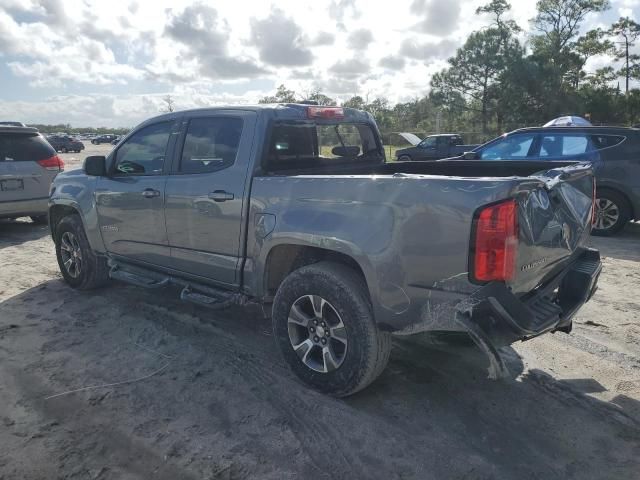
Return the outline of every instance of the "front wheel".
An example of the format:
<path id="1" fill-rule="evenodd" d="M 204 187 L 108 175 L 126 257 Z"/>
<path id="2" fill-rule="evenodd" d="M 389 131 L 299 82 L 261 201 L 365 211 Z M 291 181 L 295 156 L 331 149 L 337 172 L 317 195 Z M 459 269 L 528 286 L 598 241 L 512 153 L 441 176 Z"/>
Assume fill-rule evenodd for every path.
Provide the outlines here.
<path id="1" fill-rule="evenodd" d="M 319 391 L 338 397 L 351 395 L 366 387 L 380 375 L 388 362 L 391 346 L 390 334 L 380 331 L 376 326 L 364 281 L 353 269 L 333 262 L 321 262 L 303 267 L 290 274 L 282 283 L 274 299 L 273 312 L 273 328 L 276 341 L 286 361 L 294 372 L 303 382 Z"/>
<path id="2" fill-rule="evenodd" d="M 594 221 L 592 229 L 592 234 L 598 236 L 611 236 L 618 232 L 629 222 L 631 215 L 631 210 L 625 197 L 617 192 L 606 190 L 596 192 L 595 210 Z"/>
<path id="3" fill-rule="evenodd" d="M 96 255 L 91 248 L 88 241 L 79 215 L 69 215 L 61 219 L 55 229 L 55 247 L 58 264 L 64 279 L 71 287 L 82 290 L 87 290 L 103 286 L 108 280 L 108 267 L 105 259 Z"/>
<path id="4" fill-rule="evenodd" d="M 399 162 L 407 162 L 412 161 L 411 157 L 407 155 L 401 155 L 398 159 Z"/>

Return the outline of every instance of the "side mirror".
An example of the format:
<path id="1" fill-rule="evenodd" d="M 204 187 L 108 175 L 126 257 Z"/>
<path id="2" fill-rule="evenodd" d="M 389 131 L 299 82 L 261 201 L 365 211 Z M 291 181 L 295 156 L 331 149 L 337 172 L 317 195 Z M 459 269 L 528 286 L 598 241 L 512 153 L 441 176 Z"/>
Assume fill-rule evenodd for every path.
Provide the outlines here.
<path id="1" fill-rule="evenodd" d="M 106 176 L 106 156 L 89 156 L 85 158 L 83 167 L 84 171 L 87 175 L 94 176 Z"/>
<path id="2" fill-rule="evenodd" d="M 467 160 L 475 160 L 479 159 L 479 154 L 476 152 L 471 151 L 469 152 L 464 152 L 463 155 L 464 159 Z"/>

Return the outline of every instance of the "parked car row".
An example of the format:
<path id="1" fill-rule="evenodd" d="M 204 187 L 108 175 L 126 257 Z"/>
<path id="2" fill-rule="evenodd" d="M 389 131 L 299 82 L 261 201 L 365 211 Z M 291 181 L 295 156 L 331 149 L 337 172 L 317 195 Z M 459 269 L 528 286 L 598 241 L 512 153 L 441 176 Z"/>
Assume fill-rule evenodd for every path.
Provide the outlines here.
<path id="1" fill-rule="evenodd" d="M 86 148 L 83 143 L 79 140 L 70 136 L 53 135 L 47 136 L 47 140 L 57 152 L 67 153 L 68 152 L 74 152 L 79 153 Z"/>
<path id="2" fill-rule="evenodd" d="M 35 128 L 20 126 L 0 125 L 0 218 L 14 218 L 24 216 L 30 216 L 35 223 L 46 223 L 50 187 L 53 180 L 58 173 L 64 170 L 64 163 L 58 156 L 55 149 Z"/>
<path id="3" fill-rule="evenodd" d="M 103 143 L 107 143 L 111 144 L 114 140 L 120 139 L 118 135 L 109 134 L 105 134 L 92 138 L 91 143 L 95 145 L 99 145 Z"/>

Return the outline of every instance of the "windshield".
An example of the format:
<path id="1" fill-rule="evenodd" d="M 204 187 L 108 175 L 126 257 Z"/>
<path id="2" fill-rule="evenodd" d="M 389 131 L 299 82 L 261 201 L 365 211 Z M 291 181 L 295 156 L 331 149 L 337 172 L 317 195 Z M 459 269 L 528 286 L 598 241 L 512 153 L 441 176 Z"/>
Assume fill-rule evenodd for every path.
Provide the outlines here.
<path id="1" fill-rule="evenodd" d="M 529 134 L 518 134 L 506 136 L 499 139 L 479 150 L 481 160 L 502 160 L 523 159 L 527 158 L 536 134 L 531 133 Z"/>
<path id="2" fill-rule="evenodd" d="M 376 140 L 376 136 L 370 125 L 351 123 L 317 124 L 310 122 L 286 122 L 276 124 L 273 129 L 269 146 L 268 169 L 308 168 L 320 165 L 343 163 L 353 163 L 374 160 L 379 161 L 383 159 L 383 154 Z"/>
<path id="3" fill-rule="evenodd" d="M 435 146 L 437 141 L 437 137 L 428 137 L 422 141 L 419 145 L 419 146 L 423 148 L 427 147 L 431 147 Z"/>

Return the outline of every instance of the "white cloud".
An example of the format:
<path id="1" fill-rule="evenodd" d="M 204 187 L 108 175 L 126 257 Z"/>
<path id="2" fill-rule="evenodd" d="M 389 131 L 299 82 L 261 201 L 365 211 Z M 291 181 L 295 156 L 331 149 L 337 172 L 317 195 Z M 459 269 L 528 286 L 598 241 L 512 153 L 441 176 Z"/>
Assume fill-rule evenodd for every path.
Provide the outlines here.
<path id="1" fill-rule="evenodd" d="M 258 50 L 262 61 L 272 66 L 301 66 L 310 65 L 313 61 L 313 55 L 308 45 L 309 40 L 299 25 L 291 18 L 287 16 L 283 10 L 274 7 L 267 18 L 261 19 L 252 18 L 251 23 L 251 42 Z"/>
<path id="2" fill-rule="evenodd" d="M 488 24 L 490 16 L 474 14 L 477 7 L 490 0 L 398 0 L 389 6 L 363 0 L 318 0 L 314 2 L 287 0 L 216 2 L 205 0 L 27 0 L 0 0 L 0 63 L 0 83 L 10 85 L 0 89 L 0 115 L 29 121 L 68 122 L 80 124 L 131 125 L 159 110 L 162 94 L 175 94 L 181 107 L 227 102 L 254 102 L 282 83 L 301 93 L 320 87 L 327 95 L 343 100 L 355 94 L 372 97 L 383 96 L 394 102 L 418 97 L 428 92 L 429 79 L 465 40 L 469 32 Z M 640 21 L 640 0 L 613 0 L 611 12 L 588 19 L 588 24 L 609 23 L 621 15 L 634 14 Z M 530 28 L 528 21 L 535 13 L 535 0 L 512 1 L 512 16 L 525 31 Z M 65 93 L 51 98 L 51 91 Z"/>

